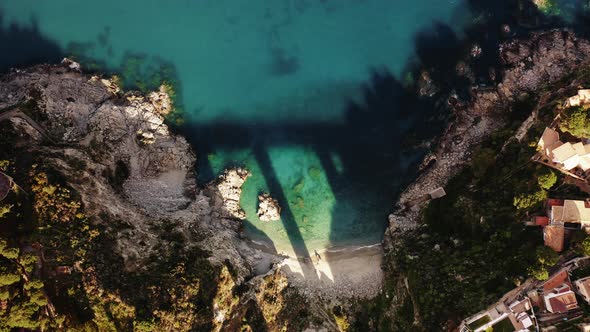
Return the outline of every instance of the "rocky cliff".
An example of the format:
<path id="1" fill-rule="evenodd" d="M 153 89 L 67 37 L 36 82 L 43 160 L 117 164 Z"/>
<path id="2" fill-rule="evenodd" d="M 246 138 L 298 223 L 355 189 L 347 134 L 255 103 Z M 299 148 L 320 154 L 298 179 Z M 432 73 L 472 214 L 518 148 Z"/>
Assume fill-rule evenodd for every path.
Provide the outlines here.
<path id="1" fill-rule="evenodd" d="M 392 244 L 396 234 L 419 226 L 423 204 L 412 204 L 425 194 L 439 187 L 444 187 L 449 179 L 469 163 L 474 147 L 488 138 L 490 134 L 506 125 L 506 114 L 511 112 L 511 104 L 570 74 L 590 61 L 590 42 L 584 39 L 578 39 L 573 32 L 566 30 L 532 33 L 530 38 L 511 41 L 500 46 L 500 56 L 503 64 L 502 81 L 492 87 L 477 87 L 469 69 L 462 68 L 463 73 L 473 84 L 472 101 L 467 104 L 450 102 L 455 119 L 448 125 L 434 150 L 422 160 L 420 177 L 401 193 L 394 212 L 389 216 L 390 225 L 386 233 L 386 244 Z"/>
<path id="2" fill-rule="evenodd" d="M 299 329 L 318 324 L 335 329 L 332 315 L 323 323 L 310 319 L 318 313 L 311 313 L 295 289 L 289 287 L 284 275 L 276 270 L 255 278 L 249 261 L 259 254 L 240 239 L 239 232 L 244 214 L 239 205 L 240 188 L 249 174 L 243 169 L 228 170 L 215 181 L 203 188 L 197 187 L 194 168 L 196 157 L 186 140 L 170 131 L 163 118 L 174 107 L 164 88 L 147 95 L 121 91 L 115 80 L 82 74 L 76 62 L 65 60 L 60 66 L 42 65 L 22 70 L 15 70 L 0 79 L 0 124 L 4 143 L 0 156 L 9 166 L 3 169 L 27 190 L 34 192 L 28 204 L 25 197 L 13 195 L 7 202 L 16 207 L 4 217 L 14 239 L 7 239 L 7 244 L 22 248 L 39 248 L 40 261 L 36 274 L 45 283 L 52 309 L 49 314 L 41 309 L 32 315 L 48 316 L 56 328 L 87 328 L 91 330 L 131 330 L 143 327 L 155 330 L 243 330 L 278 329 L 296 325 Z M 70 238 L 71 248 L 58 252 L 51 247 L 57 235 L 46 231 L 48 227 L 70 234 L 80 235 L 81 240 Z M 44 212 L 54 210 L 58 201 L 69 208 L 46 221 Z M 4 301 L 3 306 L 14 311 L 13 300 Z M 68 276 L 56 277 L 56 271 L 66 271 Z M 85 243 L 84 251 L 76 251 L 81 241 Z M 63 285 L 70 285 L 72 291 L 62 292 Z M 18 223 L 27 224 L 24 234 Z"/>
<path id="3" fill-rule="evenodd" d="M 500 45 L 501 70 L 499 74 L 500 80 L 497 84 L 486 86 L 477 86 L 469 66 L 457 67 L 461 74 L 473 84 L 471 101 L 463 103 L 450 96 L 449 101 L 455 119 L 449 123 L 437 146 L 422 162 L 420 176 L 401 195 L 393 212 L 389 217 L 389 226 L 386 231 L 384 243 L 385 251 L 385 268 L 388 281 L 395 286 L 395 296 L 389 303 L 386 310 L 389 315 L 399 314 L 404 302 L 413 305 L 413 323 L 415 328 L 420 329 L 420 309 L 416 298 L 423 295 L 410 292 L 409 279 L 413 278 L 397 264 L 396 253 L 402 252 L 402 247 L 408 238 L 426 239 L 432 236 L 427 226 L 423 224 L 425 209 L 428 205 L 422 197 L 438 187 L 445 187 L 451 179 L 469 165 L 478 146 L 490 138 L 492 134 L 515 124 L 510 122 L 514 118 L 515 104 L 529 100 L 534 96 L 539 96 L 544 90 L 560 80 L 586 68 L 590 60 L 590 42 L 584 39 L 577 38 L 573 32 L 568 30 L 555 30 L 550 31 L 532 33 L 528 38 L 513 40 Z M 457 246 L 460 241 L 451 237 L 450 244 Z M 513 139 L 522 140 L 522 134 L 516 133 Z M 436 246 L 431 251 L 440 250 L 440 245 Z M 409 261 L 419 257 L 408 257 Z M 528 122 L 528 127 L 524 128 L 525 133 L 530 126 Z M 465 188 L 464 192 L 469 192 L 469 188 Z M 447 327 L 452 328 L 452 321 Z"/>

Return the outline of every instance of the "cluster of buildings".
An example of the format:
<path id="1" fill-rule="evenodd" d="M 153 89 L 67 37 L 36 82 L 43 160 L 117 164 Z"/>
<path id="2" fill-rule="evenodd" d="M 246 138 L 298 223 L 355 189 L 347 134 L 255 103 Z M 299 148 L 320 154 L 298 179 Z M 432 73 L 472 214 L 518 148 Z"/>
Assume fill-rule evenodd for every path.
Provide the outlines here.
<path id="1" fill-rule="evenodd" d="M 584 311 L 581 307 L 581 301 L 590 304 L 590 276 L 579 278 L 572 282 L 571 275 L 577 270 L 587 270 L 590 263 L 590 258 L 586 257 L 581 259 L 576 259 L 564 264 L 562 269 L 551 275 L 549 279 L 543 282 L 530 280 L 521 286 L 504 295 L 500 300 L 485 310 L 464 320 L 461 325 L 459 331 L 464 332 L 507 331 L 561 331 L 564 323 L 570 323 L 570 327 L 575 326 L 581 331 L 590 331 L 590 325 L 574 321 L 583 316 Z"/>
<path id="2" fill-rule="evenodd" d="M 561 142 L 559 133 L 554 129 L 547 127 L 544 131 L 538 145 L 540 150 L 534 160 L 574 177 L 585 180 L 588 176 L 587 172 L 590 168 L 590 144 L 581 141 L 577 142 Z"/>
<path id="3" fill-rule="evenodd" d="M 546 165 L 573 177 L 580 180 L 586 181 L 590 175 L 590 140 L 577 138 L 567 135 L 570 139 L 566 142 L 560 138 L 559 132 L 555 130 L 557 121 L 560 116 L 558 116 L 551 126 L 545 129 L 538 143 L 538 148 L 539 152 L 533 157 L 533 160 Z M 578 94 L 569 98 L 565 106 L 578 106 L 590 104 L 590 89 L 578 90 Z"/>
<path id="4" fill-rule="evenodd" d="M 545 245 L 551 248 L 557 252 L 563 251 L 566 241 L 573 232 L 583 230 L 590 233 L 590 201 L 557 199 L 551 198 L 546 201 L 545 208 L 545 216 L 534 216 L 531 221 L 527 222 L 527 226 L 539 226 L 543 228 L 543 236 Z"/>
<path id="5" fill-rule="evenodd" d="M 558 115 L 551 125 L 545 129 L 538 143 L 538 151 L 531 160 L 548 166 L 565 174 L 582 190 L 590 193 L 590 140 L 573 137 L 567 133 L 563 135 L 566 139 L 560 138 L 560 133 L 556 130 L 560 115 Z M 590 202 L 579 200 L 547 199 L 545 216 L 536 216 L 526 224 L 543 227 L 544 244 L 557 252 L 563 251 L 565 244 L 572 233 L 578 230 L 583 230 L 590 234 Z M 565 106 L 574 107 L 590 104 L 590 89 L 580 89 L 577 95 L 568 98 Z"/>
<path id="6" fill-rule="evenodd" d="M 464 320 L 459 329 L 462 332 L 507 331 L 560 331 L 566 328 L 570 330 L 590 331 L 590 325 L 576 319 L 583 317 L 584 313 L 583 306 L 590 305 L 590 257 L 582 257 L 565 263 L 546 281 L 527 280 L 524 284 L 504 295 L 500 300 L 485 310 Z M 590 140 L 578 138 L 556 131 L 559 115 L 550 126 L 545 129 L 538 143 L 538 151 L 532 160 L 557 170 L 571 177 L 581 189 L 590 193 Z M 526 225 L 543 227 L 544 244 L 557 252 L 562 252 L 571 235 L 582 230 L 590 234 L 590 200 L 549 199 L 546 201 L 544 215 L 534 216 Z M 567 100 L 566 106 L 576 107 L 590 103 L 590 89 L 583 89 Z"/>

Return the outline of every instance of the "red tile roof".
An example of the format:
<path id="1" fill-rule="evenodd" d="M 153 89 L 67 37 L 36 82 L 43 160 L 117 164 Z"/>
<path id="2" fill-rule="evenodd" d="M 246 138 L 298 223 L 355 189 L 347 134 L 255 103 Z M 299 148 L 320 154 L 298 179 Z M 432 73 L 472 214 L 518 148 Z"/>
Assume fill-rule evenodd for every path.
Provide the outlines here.
<path id="1" fill-rule="evenodd" d="M 566 269 L 562 269 L 557 273 L 551 276 L 543 285 L 543 289 L 545 293 L 551 292 L 554 289 L 565 284 L 570 284 L 569 277 L 568 273 Z"/>
<path id="2" fill-rule="evenodd" d="M 549 223 L 549 218 L 545 216 L 536 216 L 535 219 L 535 225 L 545 227 L 543 226 L 547 226 Z"/>
<path id="3" fill-rule="evenodd" d="M 570 291 L 570 292 L 559 295 L 549 299 L 553 313 L 563 313 L 578 307 L 576 298 L 574 293 Z"/>
<path id="4" fill-rule="evenodd" d="M 545 245 L 551 248 L 556 252 L 560 252 L 563 250 L 564 244 L 565 230 L 563 225 L 548 225 L 543 228 L 544 241 Z"/>
<path id="5" fill-rule="evenodd" d="M 549 198 L 548 200 L 547 198 L 547 205 L 548 207 L 557 206 L 564 206 L 564 200 L 562 199 Z"/>

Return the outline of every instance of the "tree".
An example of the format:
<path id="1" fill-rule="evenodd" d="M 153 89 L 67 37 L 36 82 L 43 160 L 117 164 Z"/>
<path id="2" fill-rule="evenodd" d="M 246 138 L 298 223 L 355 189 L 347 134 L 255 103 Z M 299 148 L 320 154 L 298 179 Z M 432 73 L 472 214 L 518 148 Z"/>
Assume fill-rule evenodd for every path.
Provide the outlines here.
<path id="1" fill-rule="evenodd" d="M 495 159 L 496 153 L 493 149 L 487 148 L 483 148 L 478 151 L 474 156 L 472 162 L 472 169 L 474 174 L 476 178 L 480 178 L 485 174 L 488 169 L 493 163 Z"/>
<path id="2" fill-rule="evenodd" d="M 586 256 L 590 256 L 590 236 L 587 236 L 579 245 L 579 250 L 581 253 L 582 254 Z"/>
<path id="3" fill-rule="evenodd" d="M 530 266 L 528 270 L 529 274 L 538 280 L 546 280 L 549 276 L 548 269 L 553 266 L 558 262 L 559 258 L 559 254 L 558 254 L 550 248 L 545 246 L 541 246 L 536 249 L 537 264 Z"/>
<path id="4" fill-rule="evenodd" d="M 517 194 L 514 198 L 513 203 L 516 208 L 520 210 L 531 208 L 536 206 L 542 202 L 547 199 L 547 190 L 542 189 L 538 191 L 530 194 Z"/>
<path id="5" fill-rule="evenodd" d="M 9 248 L 5 239 L 0 239 L 0 256 L 2 256 L 6 258 L 6 259 L 10 259 L 13 260 L 18 258 L 20 252 L 18 248 Z"/>
<path id="6" fill-rule="evenodd" d="M 590 138 L 590 120 L 587 114 L 589 112 L 580 107 L 577 108 L 570 108 L 564 112 L 565 117 L 560 124 L 560 128 L 562 131 L 571 133 L 574 136 L 582 138 Z"/>
<path id="7" fill-rule="evenodd" d="M 537 180 L 539 185 L 542 189 L 548 190 L 552 188 L 555 184 L 557 181 L 557 177 L 555 173 L 553 171 L 549 170 L 549 172 L 545 174 L 539 176 Z"/>
<path id="8" fill-rule="evenodd" d="M 547 15 L 551 15 L 555 16 L 560 14 L 562 12 L 561 11 L 558 4 L 557 4 L 555 0 L 534 0 L 534 2 L 537 7 L 543 14 Z"/>

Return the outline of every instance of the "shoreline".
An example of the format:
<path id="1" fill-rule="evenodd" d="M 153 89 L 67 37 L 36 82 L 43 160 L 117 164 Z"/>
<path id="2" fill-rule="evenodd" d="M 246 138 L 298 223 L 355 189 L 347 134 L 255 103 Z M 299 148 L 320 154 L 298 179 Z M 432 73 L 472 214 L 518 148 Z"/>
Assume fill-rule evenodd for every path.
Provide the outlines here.
<path id="1" fill-rule="evenodd" d="M 311 249 L 310 257 L 296 257 L 293 253 L 277 252 L 266 245 L 250 239 L 244 239 L 248 246 L 257 252 L 251 259 L 253 267 L 257 274 L 265 274 L 274 269 L 279 269 L 287 275 L 290 283 L 298 288 L 307 296 L 314 295 L 331 298 L 350 298 L 354 297 L 369 298 L 376 296 L 381 289 L 383 278 L 383 271 L 381 267 L 384 252 L 382 243 L 377 243 L 365 245 L 336 246 L 319 249 Z"/>

